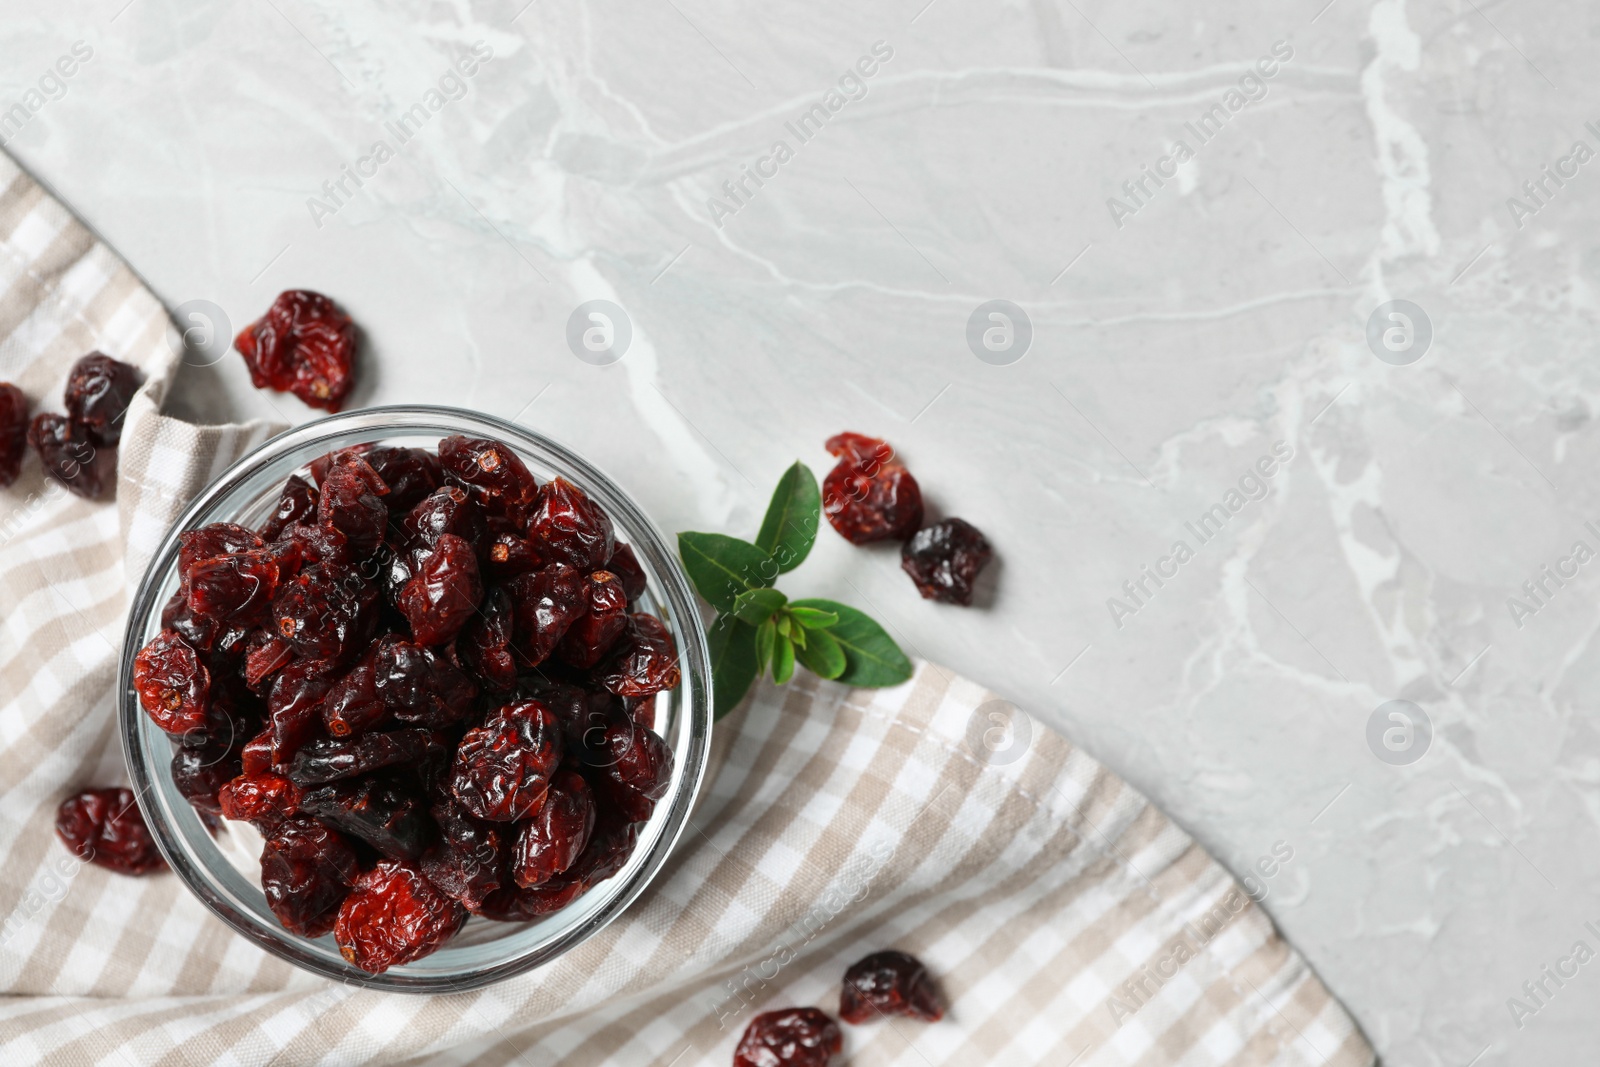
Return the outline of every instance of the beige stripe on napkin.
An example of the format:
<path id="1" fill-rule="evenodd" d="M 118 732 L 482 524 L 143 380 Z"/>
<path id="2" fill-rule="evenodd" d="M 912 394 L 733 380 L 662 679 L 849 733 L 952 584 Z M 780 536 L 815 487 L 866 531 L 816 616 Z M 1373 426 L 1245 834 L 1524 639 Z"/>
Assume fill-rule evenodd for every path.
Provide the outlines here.
<path id="1" fill-rule="evenodd" d="M 1348 1016 L 1228 873 L 1150 803 L 1083 752 L 1035 722 L 1027 750 L 1006 764 L 968 746 L 969 726 L 993 695 L 931 663 L 895 690 L 850 690 L 804 674 L 782 690 L 765 684 L 716 731 L 716 762 L 684 839 L 660 876 L 627 915 L 554 964 L 471 994 L 422 998 L 359 991 L 300 972 L 231 933 L 167 874 L 132 880 L 78 864 L 52 837 L 53 808 L 71 790 L 125 782 L 111 693 L 130 590 L 182 504 L 276 428 L 265 425 L 197 427 L 158 413 L 176 366 L 164 309 L 123 264 L 9 161 L 0 156 L 0 379 L 17 381 L 38 406 L 56 409 L 70 362 L 93 348 L 141 366 L 150 381 L 128 412 L 116 502 L 86 503 L 44 482 L 35 461 L 0 499 L 0 605 L 0 1064 L 530 1064 L 727 1065 L 740 1032 L 758 1011 L 808 1004 L 836 1013 L 843 968 L 867 952 L 892 946 L 916 953 L 938 977 L 951 1004 L 946 1021 L 846 1027 L 846 1061 L 855 1065 L 1016 1064 L 1366 1067 L 1374 1057 Z"/>

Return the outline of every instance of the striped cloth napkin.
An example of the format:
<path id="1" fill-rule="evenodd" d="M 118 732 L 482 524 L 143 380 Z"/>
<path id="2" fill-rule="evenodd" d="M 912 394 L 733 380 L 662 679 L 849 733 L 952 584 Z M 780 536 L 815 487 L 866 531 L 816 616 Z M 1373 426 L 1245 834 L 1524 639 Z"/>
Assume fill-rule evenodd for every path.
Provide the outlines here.
<path id="1" fill-rule="evenodd" d="M 784 689 L 763 685 L 716 730 L 714 763 L 690 829 L 661 875 L 625 916 L 552 965 L 474 993 L 427 998 L 360 991 L 301 972 L 233 934 L 167 873 L 132 880 L 77 861 L 52 836 L 53 809 L 66 793 L 125 781 L 112 703 L 118 646 L 130 592 L 159 539 L 187 499 L 275 427 L 196 427 L 158 413 L 177 363 L 164 309 L 125 266 L 9 160 L 0 156 L 0 379 L 16 381 L 38 406 L 56 410 L 69 363 L 93 348 L 141 366 L 149 380 L 127 415 L 116 504 L 84 502 L 45 482 L 34 459 L 0 505 L 0 1064 L 530 1064 L 727 1065 L 741 1031 L 758 1011 L 808 1004 L 836 1013 L 842 972 L 862 954 L 892 946 L 919 955 L 942 985 L 950 1010 L 936 1025 L 899 1020 L 846 1028 L 845 1062 L 855 1065 L 1313 1065 L 1363 1067 L 1374 1057 L 1348 1016 L 1232 877 L 1150 803 L 1071 744 L 977 686 L 927 662 L 894 690 L 852 690 L 803 674 Z"/>

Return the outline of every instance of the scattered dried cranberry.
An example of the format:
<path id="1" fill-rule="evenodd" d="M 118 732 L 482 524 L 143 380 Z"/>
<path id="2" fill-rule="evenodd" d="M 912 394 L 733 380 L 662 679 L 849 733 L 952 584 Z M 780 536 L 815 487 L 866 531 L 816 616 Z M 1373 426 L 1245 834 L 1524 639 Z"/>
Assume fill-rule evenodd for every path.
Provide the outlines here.
<path id="1" fill-rule="evenodd" d="M 379 973 L 390 967 L 415 961 L 442 946 L 460 928 L 466 913 L 459 904 L 430 884 L 417 868 L 385 860 L 359 878 L 340 908 L 333 934 L 343 956 L 351 964 L 371 973 Z"/>
<path id="2" fill-rule="evenodd" d="M 824 512 L 835 529 L 848 540 L 857 545 L 887 539 L 905 539 L 920 527 L 923 511 L 920 489 L 914 477 L 894 459 L 894 452 L 886 442 L 854 433 L 842 433 L 827 441 L 827 450 L 840 460 L 824 479 L 822 490 Z"/>
<path id="3" fill-rule="evenodd" d="M 283 820 L 267 837 L 261 856 L 261 881 L 268 905 L 285 928 L 301 936 L 320 937 L 333 929 L 340 907 L 360 873 L 355 852 L 342 835 L 309 818 L 300 817 Z"/>
<path id="4" fill-rule="evenodd" d="M 249 369 L 253 386 L 291 392 L 308 405 L 336 413 L 355 382 L 353 366 L 357 336 L 353 321 L 326 296 L 303 289 L 282 292 L 262 318 L 241 331 L 233 342 Z"/>
<path id="5" fill-rule="evenodd" d="M 472 545 L 454 534 L 443 534 L 400 591 L 396 606 L 405 615 L 416 643 L 433 647 L 451 641 L 475 612 L 484 592 Z"/>
<path id="6" fill-rule="evenodd" d="M 206 726 L 206 704 L 210 689 L 210 677 L 197 652 L 176 631 L 164 630 L 136 655 L 134 667 L 134 687 L 145 710 L 163 731 L 176 737 Z"/>
<path id="7" fill-rule="evenodd" d="M 559 721 L 543 704 L 533 700 L 507 705 L 490 715 L 483 726 L 468 731 L 459 744 L 453 767 L 451 791 L 472 816 L 489 821 L 512 822 L 533 816 L 545 800 L 548 785 L 562 755 L 562 733 Z"/>
<path id="8" fill-rule="evenodd" d="M 97 499 L 116 481 L 117 449 L 111 445 L 97 446 L 90 441 L 84 428 L 61 414 L 43 413 L 34 417 L 27 431 L 27 441 L 39 455 L 46 473 L 74 494 L 87 499 Z"/>
<path id="9" fill-rule="evenodd" d="M 734 1067 L 826 1067 L 830 1059 L 842 1051 L 842 1033 L 836 1023 L 821 1010 L 814 1008 L 792 1008 L 760 1014 L 755 1017 L 746 1029 L 734 1054 Z"/>
<path id="10" fill-rule="evenodd" d="M 586 571 L 601 567 L 610 559 L 614 548 L 613 528 L 610 518 L 584 492 L 563 478 L 557 477 L 539 488 L 529 531 L 546 558 L 565 563 Z"/>
<path id="11" fill-rule="evenodd" d="M 674 643 L 664 624 L 654 616 L 640 613 L 629 615 L 629 623 L 622 637 L 616 642 L 611 660 L 598 676 L 598 681 L 609 691 L 623 697 L 643 697 L 676 687 L 681 675 Z"/>
<path id="12" fill-rule="evenodd" d="M 992 559 L 992 549 L 983 534 L 975 527 L 960 518 L 952 518 L 919 530 L 902 547 L 902 567 L 913 580 L 923 598 L 966 606 L 972 603 L 974 582 L 979 572 Z"/>
<path id="13" fill-rule="evenodd" d="M 26 449 L 28 425 L 28 401 L 19 388 L 9 383 L 0 383 L 0 488 L 9 487 L 19 476 L 22 462 Z"/>
<path id="14" fill-rule="evenodd" d="M 79 359 L 70 372 L 65 392 L 65 403 L 69 418 L 83 428 L 90 442 L 98 446 L 115 446 L 119 441 L 127 408 L 142 381 L 142 376 L 136 368 L 95 351 Z"/>
<path id="15" fill-rule="evenodd" d="M 882 1016 L 900 1015 L 932 1022 L 941 1020 L 944 1013 L 937 991 L 923 964 L 913 956 L 903 952 L 888 950 L 870 954 L 850 967 L 844 977 L 841 998 L 840 1017 L 849 1024 L 861 1024 Z"/>
<path id="16" fill-rule="evenodd" d="M 568 870 L 585 850 L 594 829 L 596 818 L 595 803 L 590 788 L 582 776 L 571 771 L 560 771 L 552 781 L 545 802 L 537 814 L 523 824 L 516 841 L 512 862 L 513 878 L 519 887 L 528 888 L 547 882 L 553 877 Z"/>
<path id="17" fill-rule="evenodd" d="M 65 846 L 80 859 L 120 873 L 138 875 L 162 868 L 165 862 L 155 844 L 137 806 L 132 791 L 124 787 L 85 790 L 62 802 L 57 810 L 55 825 L 57 835 Z"/>

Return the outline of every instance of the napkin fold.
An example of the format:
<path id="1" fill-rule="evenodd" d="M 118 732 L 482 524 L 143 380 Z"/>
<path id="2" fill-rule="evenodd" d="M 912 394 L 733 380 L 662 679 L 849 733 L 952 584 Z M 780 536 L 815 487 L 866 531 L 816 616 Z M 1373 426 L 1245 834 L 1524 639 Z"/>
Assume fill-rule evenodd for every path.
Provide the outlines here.
<path id="1" fill-rule="evenodd" d="M 0 379 L 18 383 L 39 410 L 58 410 L 67 368 L 93 348 L 139 366 L 148 378 L 125 420 L 116 503 L 82 501 L 44 480 L 35 458 L 0 500 L 0 1056 L 4 1064 L 532 1064 L 727 1065 L 741 1031 L 759 1011 L 808 1004 L 836 1013 L 843 970 L 862 955 L 891 946 L 918 955 L 941 984 L 950 1010 L 936 1025 L 895 1019 L 846 1028 L 845 1061 L 853 1065 L 1038 1064 L 1085 1067 L 1247 1065 L 1365 1067 L 1374 1056 L 1350 1018 L 1234 879 L 1153 805 L 1071 743 L 976 685 L 930 662 L 893 690 L 853 690 L 803 674 L 781 690 L 764 683 L 715 731 L 715 762 L 686 835 L 655 882 L 624 916 L 555 963 L 480 991 L 429 998 L 361 991 L 299 971 L 232 933 L 167 873 L 133 880 L 77 861 L 53 837 L 54 807 L 73 790 L 126 782 L 112 693 L 131 588 L 182 505 L 233 461 L 283 427 L 263 423 L 199 427 L 159 413 L 178 364 L 176 336 L 160 303 L 125 265 L 10 160 L 0 155 Z"/>

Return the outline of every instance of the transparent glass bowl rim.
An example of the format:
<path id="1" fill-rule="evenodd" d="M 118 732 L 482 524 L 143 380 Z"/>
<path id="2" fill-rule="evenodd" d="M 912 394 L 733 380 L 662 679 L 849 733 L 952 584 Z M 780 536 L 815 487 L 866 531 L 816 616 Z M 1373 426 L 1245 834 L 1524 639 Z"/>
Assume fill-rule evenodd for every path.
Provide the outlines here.
<path id="1" fill-rule="evenodd" d="M 283 959 L 321 975 L 366 988 L 426 994 L 459 992 L 487 985 L 547 963 L 586 940 L 624 912 L 658 874 L 685 829 L 707 765 L 712 719 L 710 654 L 694 594 L 676 556 L 660 532 L 628 494 L 600 470 L 564 446 L 532 430 L 483 413 L 442 406 L 410 405 L 366 408 L 318 419 L 278 434 L 239 459 L 198 494 L 168 530 L 152 558 L 132 602 L 119 668 L 118 710 L 125 763 L 144 818 L 168 864 L 194 895 L 235 931 Z M 450 976 L 405 974 L 401 968 L 373 976 L 305 949 L 308 940 L 276 926 L 259 924 L 241 914 L 214 883 L 209 869 L 190 855 L 184 836 L 166 817 L 153 796 L 157 784 L 150 758 L 169 759 L 171 750 L 162 734 L 156 752 L 146 743 L 157 730 L 145 714 L 132 687 L 133 662 L 151 622 L 163 606 L 161 595 L 177 566 L 178 536 L 228 497 L 249 485 L 268 466 L 294 453 L 320 454 L 323 442 L 339 439 L 337 446 L 437 433 L 497 439 L 515 448 L 536 470 L 554 468 L 596 497 L 621 528 L 629 532 L 636 555 L 665 607 L 678 648 L 684 698 L 675 731 L 673 783 L 650 820 L 653 837 L 618 875 L 592 889 L 576 904 L 590 909 L 582 924 L 563 929 L 500 961 Z"/>

